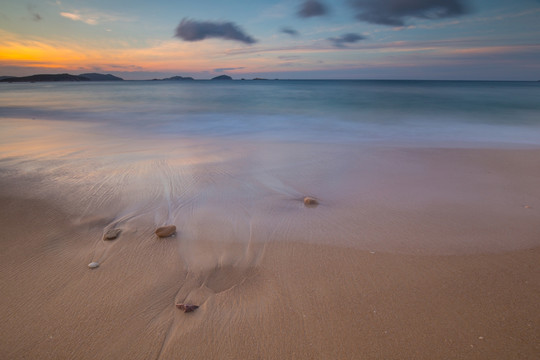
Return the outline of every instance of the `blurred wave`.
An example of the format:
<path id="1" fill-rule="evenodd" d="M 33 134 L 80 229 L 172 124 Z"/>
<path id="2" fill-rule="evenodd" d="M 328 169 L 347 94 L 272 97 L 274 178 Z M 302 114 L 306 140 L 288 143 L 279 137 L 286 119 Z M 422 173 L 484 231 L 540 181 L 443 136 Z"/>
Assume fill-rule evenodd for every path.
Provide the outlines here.
<path id="1" fill-rule="evenodd" d="M 391 81 L 239 81 L 223 82 L 201 81 L 181 83 L 146 81 L 127 81 L 119 83 L 64 83 L 0 84 L 0 118 L 17 118 L 88 122 L 113 132 L 145 137 L 190 136 L 238 136 L 259 139 L 302 141 L 432 141 L 483 141 L 536 144 L 540 141 L 540 84 L 532 82 Z"/>

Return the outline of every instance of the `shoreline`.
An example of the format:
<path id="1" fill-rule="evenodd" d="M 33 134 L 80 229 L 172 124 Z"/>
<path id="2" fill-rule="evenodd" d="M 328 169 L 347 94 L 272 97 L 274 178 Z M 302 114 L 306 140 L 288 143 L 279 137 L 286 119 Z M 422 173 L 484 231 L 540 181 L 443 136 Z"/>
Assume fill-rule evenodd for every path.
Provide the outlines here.
<path id="1" fill-rule="evenodd" d="M 225 231 L 226 242 L 237 237 L 248 243 L 249 227 L 255 225 L 267 233 L 276 231 L 306 243 L 330 243 L 371 251 L 443 255 L 500 252 L 530 248 L 539 245 L 536 221 L 540 207 L 540 192 L 537 188 L 539 148 L 446 148 L 383 146 L 276 143 L 230 142 L 186 141 L 165 153 L 164 149 L 173 144 L 166 142 L 152 149 L 151 142 L 139 144 L 132 150 L 126 142 L 104 148 L 89 149 L 85 143 L 77 149 L 57 147 L 53 138 L 37 144 L 35 148 L 45 149 L 33 155 L 32 150 L 18 153 L 18 146 L 4 147 L 0 181 L 9 194 L 57 202 L 57 206 L 69 215 L 74 225 L 98 221 L 105 230 L 116 224 L 129 227 L 136 220 L 156 227 L 171 224 L 184 227 L 189 238 L 217 236 L 208 229 L 215 227 Z M 301 201 L 306 195 L 320 200 L 320 206 L 309 212 Z M 126 144 L 125 152 L 118 152 Z M 208 230 L 208 235 L 198 229 Z"/>

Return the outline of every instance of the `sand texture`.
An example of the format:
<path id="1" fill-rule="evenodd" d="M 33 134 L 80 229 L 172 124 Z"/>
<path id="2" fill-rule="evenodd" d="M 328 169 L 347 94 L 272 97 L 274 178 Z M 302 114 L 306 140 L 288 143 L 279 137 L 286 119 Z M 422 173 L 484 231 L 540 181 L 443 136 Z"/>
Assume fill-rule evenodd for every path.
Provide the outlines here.
<path id="1" fill-rule="evenodd" d="M 4 148 L 0 177 L 0 359 L 538 359 L 540 355 L 540 177 L 539 149 L 354 148 L 283 144 L 276 146 L 244 143 L 225 155 L 191 144 L 181 152 L 158 158 L 141 154 L 113 159 L 70 153 L 52 159 Z M 158 239 L 156 228 L 174 224 L 177 235 Z M 122 229 L 115 241 L 102 240 L 109 229 Z M 198 305 L 195 311 L 184 313 L 176 304 Z M 307 206 L 303 203 L 306 196 L 315 197 L 319 206 Z M 88 269 L 90 262 L 99 262 L 99 268 Z"/>

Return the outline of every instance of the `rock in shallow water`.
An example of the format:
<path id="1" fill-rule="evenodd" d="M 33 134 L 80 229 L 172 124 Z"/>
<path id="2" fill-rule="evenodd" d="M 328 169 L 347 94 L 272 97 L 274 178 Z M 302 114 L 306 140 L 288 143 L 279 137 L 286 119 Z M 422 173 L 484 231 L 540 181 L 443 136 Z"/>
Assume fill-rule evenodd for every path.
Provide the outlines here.
<path id="1" fill-rule="evenodd" d="M 313 207 L 318 205 L 319 203 L 316 199 L 312 197 L 306 196 L 303 201 L 305 202 L 303 203 L 307 206 Z"/>
<path id="2" fill-rule="evenodd" d="M 176 232 L 176 226 L 172 225 L 168 225 L 170 226 L 158 227 L 160 228 L 156 229 L 155 234 L 159 237 L 163 238 L 164 237 L 168 237 L 172 235 Z"/>
<path id="3" fill-rule="evenodd" d="M 88 264 L 88 266 L 90 269 L 94 269 L 98 267 L 99 267 L 99 263 L 97 262 L 91 262 L 92 263 Z"/>
<path id="4" fill-rule="evenodd" d="M 199 306 L 190 304 L 183 304 L 179 303 L 181 304 L 176 304 L 176 307 L 185 312 L 186 313 L 192 312 L 198 308 L 199 308 Z"/>
<path id="5" fill-rule="evenodd" d="M 117 238 L 120 234 L 122 230 L 120 229 L 110 229 L 105 233 L 104 238 L 104 240 L 113 240 Z"/>

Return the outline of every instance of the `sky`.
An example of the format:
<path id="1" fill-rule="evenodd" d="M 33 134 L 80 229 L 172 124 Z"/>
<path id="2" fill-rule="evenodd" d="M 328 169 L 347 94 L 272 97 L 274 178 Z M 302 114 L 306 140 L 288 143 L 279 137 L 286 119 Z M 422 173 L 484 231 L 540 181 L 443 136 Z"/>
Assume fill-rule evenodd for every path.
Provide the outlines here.
<path id="1" fill-rule="evenodd" d="M 287 79 L 429 79 L 452 80 L 540 80 L 540 0 L 228 0 L 4 0 L 0 0 L 0 76 L 21 76 L 45 73 L 110 73 L 129 80 L 160 78 L 179 75 L 203 79 L 226 74 L 236 79 L 257 77 Z"/>

